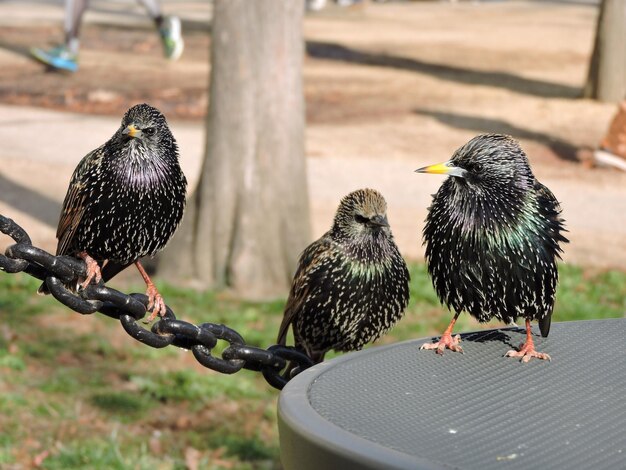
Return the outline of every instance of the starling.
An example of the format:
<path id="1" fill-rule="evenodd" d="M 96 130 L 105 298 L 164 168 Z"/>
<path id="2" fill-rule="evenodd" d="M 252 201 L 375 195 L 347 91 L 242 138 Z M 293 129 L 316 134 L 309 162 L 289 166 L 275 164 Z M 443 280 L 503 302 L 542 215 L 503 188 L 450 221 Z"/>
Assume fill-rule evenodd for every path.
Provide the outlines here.
<path id="1" fill-rule="evenodd" d="M 140 262 L 140 258 L 153 255 L 163 248 L 173 235 L 182 218 L 186 200 L 186 179 L 179 165 L 177 144 L 168 127 L 165 117 L 156 109 L 146 104 L 140 104 L 129 109 L 123 117 L 121 126 L 105 144 L 87 154 L 80 162 L 73 173 L 63 205 L 57 232 L 57 255 L 78 256 L 86 262 L 88 275 L 80 287 L 84 288 L 94 279 L 107 281 L 131 264 L 135 264 L 147 285 L 148 309 L 152 311 L 149 321 L 166 312 L 165 303 Z M 47 293 L 45 282 L 38 291 Z"/>
<path id="2" fill-rule="evenodd" d="M 550 360 L 549 355 L 535 351 L 529 321 L 537 319 L 542 336 L 546 337 L 549 332 L 558 276 L 557 263 L 562 244 L 569 241 L 561 234 L 565 231 L 559 204 L 552 192 L 535 178 L 530 168 L 527 156 L 515 140 L 509 136 L 494 134 L 478 135 L 458 149 L 449 161 L 415 170 L 419 172 L 449 175 L 433 198 L 423 232 L 428 270 L 439 299 L 456 313 L 438 343 L 422 345 L 422 349 L 435 349 L 440 355 L 447 348 L 461 353 L 460 336 L 451 337 L 452 329 L 461 311 L 467 311 L 482 323 L 494 318 L 510 324 L 520 316 L 526 319 L 526 341 L 518 351 L 509 351 L 506 356 L 521 357 L 525 363 L 533 357 Z"/>
<path id="3" fill-rule="evenodd" d="M 386 214 L 387 203 L 380 193 L 371 189 L 362 189 L 350 193 L 342 199 L 334 219 L 333 227 L 319 239 L 307 247 L 301 255 L 292 285 L 279 332 L 277 342 L 284 346 L 288 329 L 292 325 L 296 348 L 302 350 L 316 363 L 321 362 L 328 350 L 344 351 L 359 350 L 367 343 L 376 340 L 387 331 L 401 318 L 409 299 L 409 271 L 393 239 Z"/>

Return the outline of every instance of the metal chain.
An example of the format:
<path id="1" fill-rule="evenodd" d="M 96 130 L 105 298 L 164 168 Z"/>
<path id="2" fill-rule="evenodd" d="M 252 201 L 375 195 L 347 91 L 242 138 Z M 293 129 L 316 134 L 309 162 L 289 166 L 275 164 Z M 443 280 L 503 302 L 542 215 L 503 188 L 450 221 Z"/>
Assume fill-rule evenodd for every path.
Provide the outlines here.
<path id="1" fill-rule="evenodd" d="M 33 245 L 29 236 L 18 224 L 0 214 L 0 232 L 10 236 L 17 243 L 6 248 L 5 255 L 0 255 L 0 270 L 10 273 L 24 272 L 45 282 L 50 292 L 60 303 L 81 314 L 91 314 L 98 312 L 120 321 L 125 331 L 136 340 L 155 348 L 161 348 L 171 345 L 190 350 L 198 362 L 208 368 L 224 374 L 232 374 L 244 369 L 261 372 L 268 383 L 275 388 L 282 389 L 287 382 L 301 371 L 311 366 L 312 362 L 305 354 L 290 347 L 275 345 L 265 349 L 247 345 L 240 334 L 224 325 L 209 323 L 197 325 L 177 319 L 172 310 L 168 307 L 165 315 L 148 330 L 137 322 L 145 316 L 148 302 L 147 295 L 134 293 L 129 295 L 102 284 L 90 285 L 76 293 L 66 288 L 67 284 L 75 283 L 86 275 L 86 264 L 81 260 L 67 256 L 55 256 Z M 229 344 L 218 357 L 211 353 L 220 339 Z M 290 361 L 294 364 L 289 377 L 282 373 Z"/>

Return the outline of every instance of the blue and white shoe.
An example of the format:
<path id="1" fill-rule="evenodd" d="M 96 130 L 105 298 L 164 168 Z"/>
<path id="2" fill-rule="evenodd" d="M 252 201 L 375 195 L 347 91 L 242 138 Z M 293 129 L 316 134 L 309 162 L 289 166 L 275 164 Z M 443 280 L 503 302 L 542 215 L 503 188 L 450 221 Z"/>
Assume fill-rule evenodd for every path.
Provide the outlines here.
<path id="1" fill-rule="evenodd" d="M 42 49 L 33 47 L 30 51 L 33 57 L 43 63 L 56 69 L 71 72 L 76 72 L 78 69 L 77 54 L 71 53 L 65 45 L 60 45 L 47 51 Z"/>
<path id="2" fill-rule="evenodd" d="M 184 42 L 182 36 L 182 31 L 181 22 L 179 18 L 175 16 L 169 16 L 164 18 L 159 31 L 163 47 L 165 57 L 171 60 L 177 60 L 182 54 L 184 47 Z"/>

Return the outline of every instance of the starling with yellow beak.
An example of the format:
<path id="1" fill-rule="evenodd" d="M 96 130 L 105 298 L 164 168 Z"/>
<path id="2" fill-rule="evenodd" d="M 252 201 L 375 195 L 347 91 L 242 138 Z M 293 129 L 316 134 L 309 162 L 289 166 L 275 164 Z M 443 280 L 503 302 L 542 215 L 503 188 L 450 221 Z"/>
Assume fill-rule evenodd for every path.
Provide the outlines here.
<path id="1" fill-rule="evenodd" d="M 182 218 L 186 200 L 186 179 L 179 165 L 178 147 L 163 115 L 156 109 L 146 104 L 140 104 L 129 109 L 124 116 L 120 127 L 109 141 L 85 156 L 74 171 L 63 205 L 57 232 L 57 254 L 81 257 L 87 264 L 87 275 L 80 287 L 84 288 L 93 281 L 107 281 L 129 265 L 135 264 L 147 286 L 148 310 L 152 312 L 149 321 L 166 312 L 165 303 L 140 262 L 141 257 L 154 255 L 165 246 L 176 230 Z M 45 282 L 38 291 L 48 293 Z"/>
<path id="2" fill-rule="evenodd" d="M 541 334 L 546 337 L 549 332 L 558 277 L 557 262 L 562 251 L 561 244 L 568 241 L 563 235 L 564 225 L 559 204 L 552 192 L 534 177 L 525 153 L 512 137 L 496 134 L 478 135 L 458 149 L 448 162 L 418 169 L 417 172 L 449 175 L 433 198 L 423 232 L 428 270 L 439 299 L 456 313 L 438 342 L 423 345 L 422 349 L 434 349 L 441 355 L 446 348 L 462 353 L 459 336 L 452 337 L 452 329 L 460 313 L 465 310 L 482 323 L 496 318 L 508 324 L 520 317 L 526 321 L 526 340 L 517 351 L 513 350 L 506 354 L 526 362 L 533 358 L 550 359 L 549 355 L 535 351 L 530 321 L 537 320 Z"/>

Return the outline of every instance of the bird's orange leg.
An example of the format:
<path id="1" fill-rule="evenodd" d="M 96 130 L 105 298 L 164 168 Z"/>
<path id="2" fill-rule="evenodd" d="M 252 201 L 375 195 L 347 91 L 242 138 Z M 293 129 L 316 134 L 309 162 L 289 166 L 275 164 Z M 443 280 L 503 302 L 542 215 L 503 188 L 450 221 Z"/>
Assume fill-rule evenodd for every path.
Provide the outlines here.
<path id="1" fill-rule="evenodd" d="M 426 343 L 421 346 L 419 350 L 426 349 L 435 349 L 437 354 L 442 355 L 446 348 L 454 352 L 464 353 L 462 349 L 459 345 L 461 338 L 458 334 L 456 336 L 452 337 L 451 333 L 454 326 L 460 313 L 461 312 L 457 312 L 444 332 L 438 342 L 432 343 Z"/>
<path id="2" fill-rule="evenodd" d="M 90 284 L 94 278 L 98 284 L 102 279 L 101 271 L 97 261 L 87 254 L 87 252 L 81 252 L 77 255 L 85 261 L 87 269 L 87 275 L 84 281 L 80 285 L 81 288 L 84 289 Z"/>
<path id="3" fill-rule="evenodd" d="M 148 311 L 151 311 L 151 314 L 146 321 L 147 323 L 152 322 L 157 316 L 163 316 L 166 312 L 166 305 L 162 297 L 139 261 L 134 263 L 142 276 L 147 287 L 146 295 L 148 295 L 149 301 L 147 308 Z"/>
<path id="4" fill-rule="evenodd" d="M 526 342 L 520 345 L 519 351 L 510 350 L 504 355 L 507 357 L 521 357 L 521 362 L 525 363 L 530 361 L 534 357 L 541 359 L 550 361 L 551 359 L 549 355 L 545 353 L 541 353 L 536 351 L 534 347 L 534 343 L 532 337 L 531 327 L 529 319 L 526 319 Z"/>

